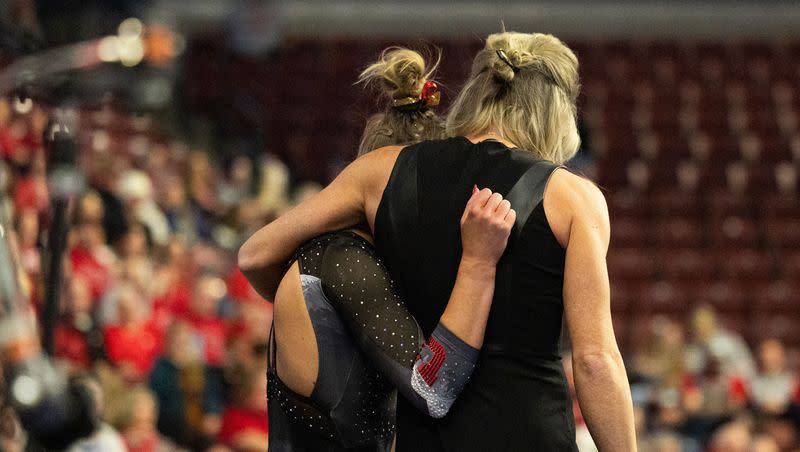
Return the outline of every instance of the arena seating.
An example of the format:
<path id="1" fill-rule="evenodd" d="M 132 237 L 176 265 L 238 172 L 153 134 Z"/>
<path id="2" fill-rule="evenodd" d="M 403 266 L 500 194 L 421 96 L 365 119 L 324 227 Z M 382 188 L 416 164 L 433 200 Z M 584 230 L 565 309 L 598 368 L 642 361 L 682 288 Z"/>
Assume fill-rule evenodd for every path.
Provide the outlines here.
<path id="1" fill-rule="evenodd" d="M 608 257 L 614 318 L 623 351 L 637 341 L 637 326 L 658 313 L 683 319 L 692 307 L 705 302 L 717 308 L 724 322 L 752 341 L 776 334 L 793 347 L 800 347 L 800 331 L 790 327 L 800 320 L 800 203 L 796 195 L 800 155 L 800 42 L 724 41 L 570 41 L 580 60 L 583 89 L 579 111 L 588 138 L 585 145 L 596 165 L 587 172 L 607 194 L 612 224 L 612 244 Z M 231 56 L 224 64 L 208 59 L 220 42 L 212 37 L 192 44 L 186 57 L 196 79 L 187 81 L 194 105 L 208 111 L 223 110 L 236 93 L 206 91 L 211 86 L 235 86 L 254 91 L 266 107 L 263 131 L 272 151 L 280 154 L 301 177 L 327 181 L 339 166 L 335 164 L 352 156 L 367 114 L 378 103 L 353 84 L 361 67 L 394 41 L 371 42 L 354 39 L 294 40 L 260 64 Z M 428 42 L 443 51 L 439 77 L 443 82 L 445 103 L 459 87 L 481 42 L 477 39 Z M 233 77 L 238 83 L 213 83 L 221 77 Z M 420 42 L 399 42 L 420 48 Z"/>

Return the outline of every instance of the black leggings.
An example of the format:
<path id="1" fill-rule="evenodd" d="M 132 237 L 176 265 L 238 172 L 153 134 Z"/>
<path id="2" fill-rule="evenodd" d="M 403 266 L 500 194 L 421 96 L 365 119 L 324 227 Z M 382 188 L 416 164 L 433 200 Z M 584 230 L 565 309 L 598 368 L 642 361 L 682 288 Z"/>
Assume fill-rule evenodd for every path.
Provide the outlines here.
<path id="1" fill-rule="evenodd" d="M 292 451 L 309 450 L 389 450 L 394 427 L 394 389 L 420 409 L 435 415 L 445 413 L 471 373 L 477 353 L 440 325 L 427 343 L 417 323 L 398 296 L 388 273 L 369 242 L 352 232 L 336 232 L 317 237 L 302 247 L 296 255 L 304 298 L 317 341 L 319 360 L 317 381 L 310 398 L 299 396 L 284 386 L 275 372 L 274 340 L 269 376 L 270 418 L 270 450 Z"/>

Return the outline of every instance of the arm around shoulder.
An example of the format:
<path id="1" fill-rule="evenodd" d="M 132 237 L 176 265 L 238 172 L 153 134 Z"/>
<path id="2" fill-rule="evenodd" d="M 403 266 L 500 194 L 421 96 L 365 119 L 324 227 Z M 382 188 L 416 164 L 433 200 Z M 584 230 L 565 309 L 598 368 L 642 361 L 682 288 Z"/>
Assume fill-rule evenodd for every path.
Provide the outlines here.
<path id="1" fill-rule="evenodd" d="M 391 165 L 397 153 L 397 147 L 385 147 L 360 157 L 349 165 L 326 187 L 319 193 L 298 205 L 254 233 L 241 247 L 238 254 L 238 265 L 255 289 L 267 299 L 272 299 L 283 272 L 283 267 L 301 244 L 322 233 L 352 227 L 364 222 L 366 218 L 366 205 L 377 185 L 376 180 L 381 177 L 382 172 L 391 171 Z"/>

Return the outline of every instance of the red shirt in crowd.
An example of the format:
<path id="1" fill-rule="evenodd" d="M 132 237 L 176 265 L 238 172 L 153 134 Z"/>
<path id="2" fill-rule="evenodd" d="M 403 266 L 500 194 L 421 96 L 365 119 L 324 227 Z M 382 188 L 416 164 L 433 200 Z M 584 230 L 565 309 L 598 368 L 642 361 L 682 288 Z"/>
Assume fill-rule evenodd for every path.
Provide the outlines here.
<path id="1" fill-rule="evenodd" d="M 17 137 L 15 135 L 10 128 L 4 128 L 0 127 L 0 152 L 3 158 L 8 159 L 12 159 L 17 151 L 17 150 L 20 145 L 20 139 Z"/>
<path id="2" fill-rule="evenodd" d="M 170 286 L 169 290 L 164 294 L 155 298 L 153 305 L 153 319 L 155 324 L 163 331 L 167 329 L 175 317 L 186 317 L 189 311 L 189 306 L 192 293 L 191 287 L 182 280 Z"/>
<path id="3" fill-rule="evenodd" d="M 221 426 L 218 438 L 220 442 L 230 445 L 237 435 L 252 430 L 256 431 L 260 433 L 268 434 L 268 417 L 266 411 L 256 411 L 240 407 L 233 406 L 228 408 L 223 412 Z"/>
<path id="4" fill-rule="evenodd" d="M 80 247 L 76 247 L 70 251 L 70 259 L 74 277 L 83 277 L 90 289 L 91 295 L 94 300 L 98 299 L 105 293 L 109 283 L 109 271 L 106 265 L 100 262 L 90 251 Z"/>
<path id="5" fill-rule="evenodd" d="M 117 366 L 127 362 L 133 366 L 138 376 L 143 377 L 149 373 L 155 360 L 161 352 L 162 340 L 158 330 L 155 326 L 148 322 L 134 328 L 115 325 L 107 326 L 104 331 L 105 348 L 109 361 Z"/>
<path id="6" fill-rule="evenodd" d="M 83 333 L 69 324 L 60 323 L 56 328 L 54 341 L 55 345 L 55 355 L 59 358 L 65 359 L 75 366 L 84 370 L 89 369 L 91 364 L 86 337 Z"/>
<path id="7" fill-rule="evenodd" d="M 224 362 L 226 335 L 226 324 L 221 318 L 215 317 L 202 317 L 191 314 L 186 315 L 186 320 L 191 323 L 197 335 L 202 338 L 204 359 L 206 364 L 212 366 L 222 366 Z"/>
<path id="8" fill-rule="evenodd" d="M 228 276 L 226 280 L 229 295 L 235 300 L 242 302 L 251 301 L 256 301 L 261 302 L 265 301 L 255 290 L 238 267 L 235 267 L 233 271 Z"/>
<path id="9" fill-rule="evenodd" d="M 27 209 L 32 209 L 38 212 L 42 212 L 48 208 L 49 198 L 46 186 L 40 181 L 35 178 L 29 177 L 24 177 L 16 181 L 13 190 L 14 202 L 15 208 L 19 211 Z"/>

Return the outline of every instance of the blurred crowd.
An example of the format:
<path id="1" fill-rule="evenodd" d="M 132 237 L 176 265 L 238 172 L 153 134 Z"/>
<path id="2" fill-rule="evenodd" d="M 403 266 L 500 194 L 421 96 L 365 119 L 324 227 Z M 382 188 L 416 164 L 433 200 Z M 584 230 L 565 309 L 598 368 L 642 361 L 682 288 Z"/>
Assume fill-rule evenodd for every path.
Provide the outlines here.
<path id="1" fill-rule="evenodd" d="M 126 114 L 106 106 L 96 111 L 59 111 L 77 133 L 80 166 L 87 188 L 72 203 L 59 319 L 54 339 L 58 364 L 71 375 L 92 375 L 101 388 L 103 426 L 92 440 L 105 451 L 266 450 L 268 444 L 266 370 L 272 306 L 257 295 L 235 266 L 235 250 L 244 237 L 320 187 L 314 184 L 294 184 L 286 167 L 275 156 L 209 152 L 163 136 L 152 117 Z M 667 316 L 653 318 L 644 341 L 626 351 L 642 451 L 798 451 L 800 403 L 797 362 L 777 339 L 749 345 L 734 331 L 724 329 L 710 306 L 697 307 L 685 324 Z M 47 177 L 48 154 L 42 140 L 52 110 L 22 99 L 0 98 L 0 150 L 3 160 L 4 209 L 16 230 L 29 293 L 35 307 L 41 311 L 44 285 L 41 252 L 51 219 Z M 3 450 L 14 451 L 25 440 L 22 431 L 5 426 L 1 433 Z M 575 403 L 580 451 L 593 451 L 591 438 Z M 564 363 L 569 376 L 571 372 L 568 356 Z"/>
<path id="2" fill-rule="evenodd" d="M 288 172 L 283 164 L 271 156 L 255 159 L 237 154 L 219 162 L 208 151 L 193 149 L 178 141 L 159 141 L 156 125 L 148 117 L 119 114 L 109 106 L 93 112 L 59 111 L 72 130 L 77 130 L 78 165 L 85 177 L 85 190 L 72 201 L 64 275 L 55 340 L 57 364 L 70 375 L 91 375 L 101 387 L 103 427 L 92 440 L 104 451 L 135 451 L 214 450 L 261 451 L 267 448 L 266 373 L 268 344 L 272 314 L 271 305 L 258 296 L 235 266 L 235 251 L 241 239 L 291 205 Z M 27 292 L 40 316 L 45 289 L 41 252 L 52 221 L 47 179 L 48 151 L 42 140 L 52 110 L 22 99 L 0 98 L 0 146 L 4 192 L 2 207 L 16 230 Z M 24 441 L 24 433 L 6 424 L 0 433 L 3 451 L 15 451 Z M 300 197 L 315 190 L 314 185 L 301 185 Z"/>
<path id="3" fill-rule="evenodd" d="M 625 356 L 630 379 L 636 419 L 637 434 L 642 452 L 775 452 L 800 450 L 800 384 L 797 358 L 777 339 L 767 339 L 751 347 L 738 333 L 725 328 L 712 307 L 702 304 L 692 311 L 686 323 L 664 316 L 656 316 L 650 322 L 644 339 Z M 579 446 L 582 452 L 595 450 L 577 405 L 574 401 Z M 565 367 L 573 394 L 570 364 L 566 358 Z"/>

